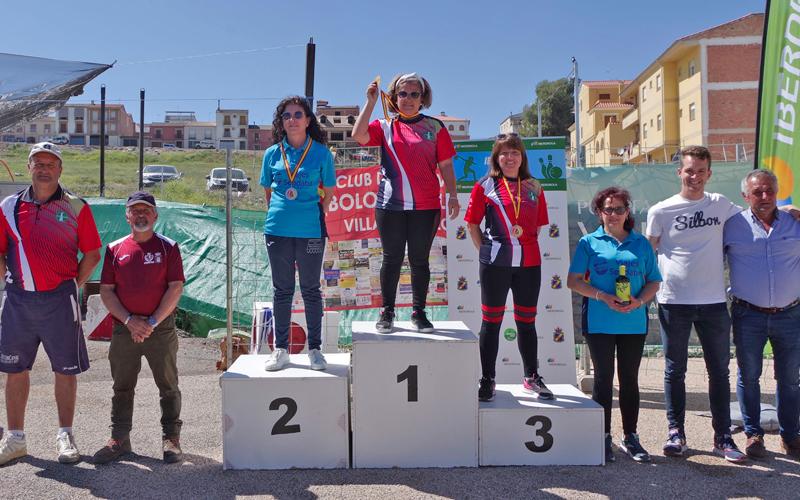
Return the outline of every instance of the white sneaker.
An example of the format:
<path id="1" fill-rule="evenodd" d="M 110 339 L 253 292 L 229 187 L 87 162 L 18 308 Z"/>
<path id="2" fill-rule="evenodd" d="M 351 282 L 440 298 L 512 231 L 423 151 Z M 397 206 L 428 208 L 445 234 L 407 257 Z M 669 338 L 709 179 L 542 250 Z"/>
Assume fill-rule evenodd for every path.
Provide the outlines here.
<path id="1" fill-rule="evenodd" d="M 8 433 L 0 442 L 0 465 L 3 465 L 13 460 L 27 455 L 26 443 L 25 438 L 18 438 Z"/>
<path id="2" fill-rule="evenodd" d="M 271 354 L 265 365 L 265 371 L 277 371 L 283 369 L 289 362 L 289 355 L 286 349 L 280 348 L 276 348 Z"/>
<path id="3" fill-rule="evenodd" d="M 328 367 L 325 359 L 323 355 L 319 349 L 314 349 L 309 351 L 308 355 L 310 362 L 310 368 L 313 370 L 324 370 Z"/>
<path id="4" fill-rule="evenodd" d="M 57 437 L 56 441 L 58 453 L 58 461 L 63 464 L 75 463 L 80 461 L 80 454 L 75 444 L 74 438 L 72 434 L 64 432 L 61 432 Z"/>

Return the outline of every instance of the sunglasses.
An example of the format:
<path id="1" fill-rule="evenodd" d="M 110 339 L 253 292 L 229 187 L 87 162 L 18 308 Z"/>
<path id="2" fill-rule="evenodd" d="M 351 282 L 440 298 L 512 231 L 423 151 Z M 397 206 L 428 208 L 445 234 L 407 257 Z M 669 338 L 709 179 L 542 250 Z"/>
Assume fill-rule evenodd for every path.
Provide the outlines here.
<path id="1" fill-rule="evenodd" d="M 513 133 L 502 133 L 497 135 L 496 138 L 498 140 L 503 140 L 507 138 L 518 138 L 520 134 L 515 133 L 511 132 Z"/>
<path id="2" fill-rule="evenodd" d="M 398 93 L 397 91 L 397 96 L 401 98 L 407 98 L 409 97 L 413 99 L 417 99 L 421 97 L 421 93 L 417 91 L 409 92 L 403 91 L 399 91 Z"/>
<path id="3" fill-rule="evenodd" d="M 305 113 L 301 111 L 297 111 L 293 113 L 295 114 L 288 113 L 290 112 L 285 112 L 281 114 L 281 117 L 283 121 L 287 121 L 293 118 L 296 120 L 300 120 L 305 117 Z"/>
<path id="4" fill-rule="evenodd" d="M 613 215 L 611 214 L 619 215 L 623 215 L 628 209 L 628 207 L 620 206 L 622 207 L 603 207 L 601 210 L 602 213 L 606 215 Z"/>

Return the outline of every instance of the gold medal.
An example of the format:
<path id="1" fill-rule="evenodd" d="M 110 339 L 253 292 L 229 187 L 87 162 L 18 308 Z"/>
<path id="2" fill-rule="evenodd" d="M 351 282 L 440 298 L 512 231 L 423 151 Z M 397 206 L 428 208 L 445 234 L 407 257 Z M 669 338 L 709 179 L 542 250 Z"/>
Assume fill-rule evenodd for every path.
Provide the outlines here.
<path id="1" fill-rule="evenodd" d="M 285 198 L 292 201 L 298 197 L 298 191 L 293 185 L 294 180 L 310 149 L 312 144 L 312 138 L 307 138 L 307 144 L 299 160 L 293 169 L 290 169 L 290 163 L 287 156 L 282 142 L 279 143 L 285 170 L 291 186 L 285 191 Z"/>
<path id="2" fill-rule="evenodd" d="M 515 217 L 513 223 L 511 230 L 511 234 L 516 238 L 519 238 L 523 233 L 523 229 L 519 224 L 519 220 L 521 204 L 521 183 L 519 177 L 517 177 L 517 192 L 516 197 L 512 192 L 506 178 L 503 177 L 504 184 L 511 199 Z"/>

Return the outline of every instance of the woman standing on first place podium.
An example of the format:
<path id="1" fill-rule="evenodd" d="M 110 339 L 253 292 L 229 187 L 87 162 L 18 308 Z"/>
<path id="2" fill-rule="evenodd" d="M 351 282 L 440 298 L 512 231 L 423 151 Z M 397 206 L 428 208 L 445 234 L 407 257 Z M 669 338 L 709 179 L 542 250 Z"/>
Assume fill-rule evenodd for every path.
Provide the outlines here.
<path id="1" fill-rule="evenodd" d="M 292 303 L 295 289 L 295 267 L 298 271 L 308 330 L 308 353 L 311 369 L 324 371 L 327 362 L 320 351 L 323 309 L 320 285 L 320 275 L 325 246 L 326 230 L 324 218 L 331 200 L 335 183 L 334 163 L 331 153 L 325 146 L 325 137 L 306 99 L 298 96 L 282 99 L 275 112 L 273 123 L 274 144 L 264 152 L 260 183 L 264 187 L 267 207 L 265 227 L 265 239 L 272 276 L 275 330 L 275 348 L 265 366 L 268 371 L 281 370 L 289 361 L 289 333 Z M 321 184 L 324 194 L 321 198 L 318 188 Z"/>
<path id="2" fill-rule="evenodd" d="M 624 434 L 619 447 L 637 462 L 649 462 L 650 456 L 638 441 L 637 426 L 640 400 L 638 382 L 638 373 L 647 331 L 647 308 L 642 306 L 653 299 L 659 288 L 661 279 L 654 251 L 646 237 L 633 231 L 634 220 L 630 212 L 630 193 L 626 190 L 613 186 L 602 190 L 595 195 L 591 207 L 600 218 L 601 224 L 595 232 L 586 235 L 579 240 L 569 270 L 567 286 L 584 297 L 583 329 L 595 371 L 592 399 L 605 408 L 605 450 L 607 462 L 615 461 L 610 433 L 615 356 L 616 349 L 617 371 L 619 382 L 619 402 Z"/>
<path id="3" fill-rule="evenodd" d="M 378 192 L 375 218 L 383 250 L 383 258 L 380 274 L 383 308 L 375 329 L 380 333 L 392 332 L 397 287 L 407 244 L 411 276 L 413 304 L 412 323 L 419 332 L 433 332 L 433 326 L 426 316 L 425 307 L 430 278 L 429 254 L 441 217 L 440 183 L 436 172 L 438 168 L 449 194 L 448 211 L 451 220 L 456 217 L 460 209 L 456 193 L 456 183 L 453 168 L 454 146 L 446 128 L 440 120 L 419 113 L 432 104 L 432 90 L 427 81 L 415 73 L 396 76 L 389 85 L 388 94 L 380 92 L 378 78 L 367 87 L 367 100 L 354 125 L 352 137 L 363 146 L 382 146 L 381 170 L 382 176 Z M 385 119 L 368 123 L 379 95 L 383 99 Z M 389 107 L 394 113 L 395 117 L 389 117 Z"/>
<path id="4" fill-rule="evenodd" d="M 479 254 L 482 321 L 479 340 L 482 374 L 479 384 L 478 397 L 480 401 L 491 401 L 495 394 L 495 366 L 499 345 L 499 335 L 509 289 L 513 293 L 514 317 L 517 328 L 517 341 L 524 368 L 523 391 L 537 395 L 538 399 L 549 400 L 555 398 L 538 373 L 538 346 L 535 320 L 541 277 L 541 261 L 538 236 L 541 227 L 549 223 L 544 193 L 539 183 L 530 174 L 524 145 L 518 134 L 499 134 L 493 146 L 488 175 L 477 182 L 472 191 L 465 218 L 470 236 Z M 485 230 L 481 231 L 479 224 L 485 220 Z"/>

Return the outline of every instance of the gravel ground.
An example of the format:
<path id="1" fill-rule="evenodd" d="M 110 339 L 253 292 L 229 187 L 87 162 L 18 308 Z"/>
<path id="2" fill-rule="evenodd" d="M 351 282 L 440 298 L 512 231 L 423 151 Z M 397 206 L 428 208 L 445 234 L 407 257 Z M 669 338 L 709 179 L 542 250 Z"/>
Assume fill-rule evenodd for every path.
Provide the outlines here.
<path id="1" fill-rule="evenodd" d="M 28 456 L 0 469 L 0 498 L 211 498 L 257 497 L 272 498 L 574 498 L 584 500 L 592 498 L 684 497 L 689 498 L 798 498 L 800 464 L 780 454 L 778 435 L 766 435 L 769 458 L 741 466 L 729 464 L 711 454 L 711 419 L 697 414 L 709 408 L 706 393 L 707 381 L 701 359 L 691 359 L 688 381 L 687 426 L 690 454 L 686 459 L 667 459 L 659 452 L 666 428 L 662 389 L 663 360 L 656 358 L 643 361 L 640 380 L 642 396 L 639 430 L 643 445 L 654 455 L 652 464 L 637 464 L 618 453 L 617 462 L 603 467 L 487 467 L 468 469 L 229 471 L 223 472 L 220 415 L 220 389 L 214 365 L 218 350 L 214 344 L 203 339 L 182 338 L 179 358 L 184 420 L 182 444 L 187 460 L 181 465 L 165 465 L 161 462 L 158 394 L 145 362 L 141 372 L 132 441 L 136 454 L 128 460 L 97 468 L 87 460 L 108 438 L 111 381 L 107 357 L 108 343 L 88 342 L 92 368 L 80 377 L 75 433 L 84 461 L 72 466 L 57 464 L 54 441 L 57 423 L 52 392 L 52 374 L 42 351 L 32 373 L 32 386 L 27 415 Z M 774 403 L 774 382 L 768 361 L 762 381 L 764 401 Z M 619 413 L 615 410 L 613 417 L 614 435 L 621 433 Z M 6 423 L 5 405 L 0 408 L 0 422 Z M 737 434 L 736 440 L 743 448 L 744 434 Z"/>

